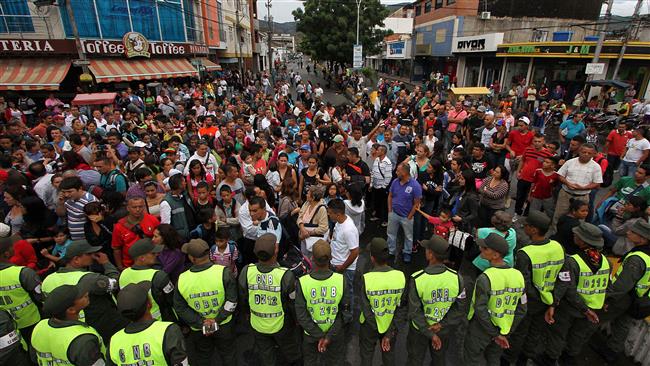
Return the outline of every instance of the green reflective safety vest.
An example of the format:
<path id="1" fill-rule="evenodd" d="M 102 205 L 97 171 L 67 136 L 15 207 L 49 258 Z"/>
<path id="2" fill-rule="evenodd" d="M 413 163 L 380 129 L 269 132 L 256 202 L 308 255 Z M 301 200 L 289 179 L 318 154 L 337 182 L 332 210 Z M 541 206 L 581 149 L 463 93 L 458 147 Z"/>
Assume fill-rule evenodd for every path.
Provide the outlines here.
<path id="1" fill-rule="evenodd" d="M 443 319 L 458 296 L 460 291 L 458 274 L 450 268 L 439 274 L 429 274 L 423 271 L 423 270 L 413 273 L 412 277 L 415 283 L 415 287 L 422 304 L 424 315 L 428 325 L 432 325 L 439 322 Z M 416 329 L 419 329 L 413 321 L 412 324 Z"/>
<path id="2" fill-rule="evenodd" d="M 89 273 L 85 271 L 73 271 L 69 272 L 56 272 L 51 274 L 47 276 L 43 282 L 41 288 L 43 293 L 47 298 L 47 295 L 55 289 L 61 286 L 66 285 L 77 285 L 83 276 Z M 85 322 L 85 314 L 82 309 L 79 313 L 79 321 Z"/>
<path id="3" fill-rule="evenodd" d="M 190 270 L 183 272 L 180 276 L 177 284 L 179 292 L 188 305 L 206 319 L 215 319 L 221 310 L 226 305 L 225 298 L 225 288 L 223 282 L 223 276 L 224 266 L 214 264 L 208 268 L 198 272 L 194 272 Z M 233 315 L 230 315 L 218 324 L 225 324 L 231 321 Z M 197 328 L 191 328 L 194 330 L 200 330 Z"/>
<path id="4" fill-rule="evenodd" d="M 18 330 L 37 323 L 41 318 L 38 308 L 31 298 L 28 292 L 24 290 L 20 282 L 20 273 L 24 267 L 20 266 L 10 266 L 0 271 L 0 310 L 7 310 L 17 323 Z"/>
<path id="5" fill-rule="evenodd" d="M 67 355 L 70 344 L 78 337 L 85 334 L 93 335 L 97 337 L 102 355 L 106 353 L 103 341 L 100 335 L 91 326 L 83 325 L 73 325 L 60 328 L 56 328 L 49 325 L 49 319 L 43 319 L 35 327 L 32 334 L 31 344 L 35 351 L 39 366 L 64 365 L 73 365 Z"/>
<path id="6" fill-rule="evenodd" d="M 344 278 L 342 274 L 338 273 L 333 273 L 329 278 L 321 280 L 315 279 L 310 275 L 303 276 L 299 281 L 300 287 L 306 301 L 306 307 L 310 314 L 312 319 L 323 332 L 327 332 L 333 324 L 339 311 L 339 307 L 343 294 L 343 288 Z"/>
<path id="7" fill-rule="evenodd" d="M 575 260 L 579 267 L 579 277 L 577 280 L 577 292 L 589 308 L 597 310 L 602 309 L 605 301 L 606 290 L 608 285 L 610 273 L 610 266 L 606 257 L 602 255 L 602 263 L 600 269 L 594 273 L 593 273 L 591 269 L 579 255 L 575 254 L 570 257 Z"/>
<path id="8" fill-rule="evenodd" d="M 260 333 L 267 334 L 277 333 L 283 327 L 285 315 L 282 302 L 281 293 L 281 281 L 287 269 L 280 267 L 273 268 L 270 272 L 266 273 L 261 272 L 255 264 L 249 264 L 247 271 L 248 301 L 250 309 L 250 319 L 252 328 Z"/>
<path id="9" fill-rule="evenodd" d="M 397 306 L 399 306 L 405 287 L 405 277 L 402 271 L 392 269 L 385 272 L 373 271 L 363 275 L 365 287 L 365 294 L 368 299 L 377 324 L 378 333 L 383 334 L 388 330 L 393 319 Z M 360 318 L 361 325 L 365 322 L 365 317 L 362 311 Z"/>
<path id="10" fill-rule="evenodd" d="M 624 266 L 627 259 L 633 256 L 637 256 L 641 258 L 645 263 L 646 269 L 643 276 L 639 279 L 635 285 L 635 292 L 638 297 L 650 296 L 650 256 L 643 252 L 639 251 L 635 251 L 630 253 L 624 257 L 623 262 L 619 267 L 612 281 L 615 282 L 617 277 L 619 276 L 622 271 Z"/>
<path id="11" fill-rule="evenodd" d="M 120 330 L 111 337 L 109 348 L 109 354 L 110 358 L 115 365 L 125 366 L 146 365 L 168 365 L 165 357 L 163 345 L 165 333 L 168 327 L 175 323 L 160 321 L 154 321 L 151 325 L 144 330 L 136 333 L 126 333 L 124 329 Z"/>
<path id="12" fill-rule="evenodd" d="M 499 328 L 501 335 L 509 335 L 514 319 L 515 312 L 520 298 L 524 295 L 525 285 L 524 278 L 520 271 L 513 268 L 492 268 L 485 269 L 484 273 L 488 278 L 490 282 L 490 287 L 488 303 L 488 310 L 492 323 Z M 474 307 L 476 290 L 474 290 L 472 301 L 467 319 L 471 320 L 474 314 Z"/>
<path id="13" fill-rule="evenodd" d="M 557 241 L 550 240 L 549 243 L 541 245 L 530 245 L 525 247 L 520 250 L 527 254 L 531 262 L 532 274 L 532 282 L 535 288 L 539 291 L 542 302 L 547 305 L 553 304 L 553 297 L 552 293 L 559 273 L 564 263 L 565 256 L 563 248 Z"/>
<path id="14" fill-rule="evenodd" d="M 152 282 L 153 284 L 153 279 L 158 270 L 152 269 L 134 269 L 130 267 L 124 270 L 120 275 L 118 283 L 119 283 L 120 290 L 130 284 L 134 284 L 146 281 Z M 161 312 L 159 306 L 153 297 L 150 288 L 149 293 L 149 298 L 151 302 L 152 306 L 150 311 L 153 318 L 157 320 L 161 320 Z"/>

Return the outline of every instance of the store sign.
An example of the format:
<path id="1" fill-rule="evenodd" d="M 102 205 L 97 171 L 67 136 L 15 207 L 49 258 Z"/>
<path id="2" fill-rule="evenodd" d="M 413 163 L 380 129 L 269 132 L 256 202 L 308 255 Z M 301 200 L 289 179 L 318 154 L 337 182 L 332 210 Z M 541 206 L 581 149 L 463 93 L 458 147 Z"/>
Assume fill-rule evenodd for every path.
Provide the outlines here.
<path id="1" fill-rule="evenodd" d="M 128 32 L 121 41 L 96 39 L 87 39 L 81 40 L 82 49 L 89 56 L 120 56 L 124 55 L 128 58 L 135 57 L 176 56 L 206 55 L 210 53 L 207 46 L 183 43 L 159 42 L 150 42 L 141 34 L 134 32 Z M 77 49 L 74 40 L 46 40 L 8 39 L 0 39 L 0 55 L 15 55 L 27 56 L 77 54 Z"/>
<path id="2" fill-rule="evenodd" d="M 362 45 L 355 45 L 353 49 L 353 68 L 358 69 L 363 67 L 363 51 Z"/>
<path id="3" fill-rule="evenodd" d="M 490 34 L 485 34 L 476 36 L 462 37 L 455 37 L 452 46 L 452 53 L 463 53 L 486 52 L 496 52 L 498 45 L 503 42 L 504 33 L 492 33 Z"/>
<path id="4" fill-rule="evenodd" d="M 588 75 L 599 75 L 604 73 L 605 65 L 605 63 L 589 63 L 586 65 L 585 74 Z"/>
<path id="5" fill-rule="evenodd" d="M 509 46 L 507 50 L 507 53 L 515 54 L 522 53 L 539 53 L 540 49 L 535 46 L 531 45 L 525 45 L 521 46 Z"/>
<path id="6" fill-rule="evenodd" d="M 386 58 L 405 58 L 406 54 L 405 48 L 405 44 L 404 40 L 399 42 L 387 43 L 387 51 Z"/>
<path id="7" fill-rule="evenodd" d="M 572 45 L 568 47 L 566 51 L 567 54 L 574 54 L 589 55 L 591 46 L 589 45 Z"/>

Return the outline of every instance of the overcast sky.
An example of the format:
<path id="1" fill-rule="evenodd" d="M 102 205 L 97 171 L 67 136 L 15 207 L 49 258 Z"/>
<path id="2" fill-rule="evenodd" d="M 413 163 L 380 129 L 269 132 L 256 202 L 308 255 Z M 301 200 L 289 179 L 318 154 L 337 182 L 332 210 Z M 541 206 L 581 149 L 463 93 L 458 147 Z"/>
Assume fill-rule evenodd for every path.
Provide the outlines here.
<path id="1" fill-rule="evenodd" d="M 293 17 L 291 13 L 296 8 L 301 7 L 302 1 L 286 0 L 271 0 L 272 4 L 271 14 L 276 22 L 287 22 L 294 21 Z M 613 14 L 627 16 L 632 15 L 637 0 L 614 0 L 613 10 Z M 267 12 L 265 5 L 266 1 L 258 1 L 258 5 L 257 7 L 259 14 L 258 19 L 265 19 Z M 381 0 L 381 4 L 394 4 L 406 2 L 402 0 Z M 645 1 L 643 6 L 642 4 L 641 13 L 646 15 L 649 11 L 649 2 Z M 604 13 L 606 7 L 604 4 L 602 12 Z"/>

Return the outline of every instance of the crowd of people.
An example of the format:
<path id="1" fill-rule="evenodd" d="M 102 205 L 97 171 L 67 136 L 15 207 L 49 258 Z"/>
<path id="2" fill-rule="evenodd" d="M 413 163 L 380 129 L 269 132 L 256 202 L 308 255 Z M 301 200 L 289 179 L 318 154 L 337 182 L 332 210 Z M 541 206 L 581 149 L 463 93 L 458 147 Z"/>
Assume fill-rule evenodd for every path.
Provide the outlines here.
<path id="1" fill-rule="evenodd" d="M 408 365 L 422 365 L 428 352 L 434 364 L 502 364 L 578 365 L 581 353 L 601 324 L 611 322 L 612 335 L 597 349 L 608 363 L 623 357 L 625 339 L 634 320 L 650 315 L 650 164 L 647 131 L 621 123 L 606 136 L 597 136 L 582 122 L 584 106 L 577 106 L 556 130 L 544 130 L 532 105 L 508 98 L 446 98 L 450 78 L 434 75 L 435 87 L 423 89 L 381 79 L 376 97 L 368 94 L 361 75 L 347 76 L 362 96 L 351 104 L 332 105 L 318 79 L 304 81 L 300 68 L 282 65 L 270 74 L 220 77 L 202 82 L 166 81 L 158 87 L 121 90 L 114 104 L 95 108 L 71 106 L 53 94 L 38 104 L 28 95 L 0 100 L 5 112 L 0 115 L 0 187 L 4 196 L 0 229 L 0 364 L 149 365 L 209 365 L 216 356 L 223 364 L 236 365 L 243 349 L 250 364 L 343 364 L 351 331 L 358 328 L 360 365 L 371 365 L 378 345 L 384 366 L 396 364 L 396 348 L 406 349 Z M 313 73 L 339 75 L 314 63 Z M 408 331 L 406 344 L 397 341 L 398 332 Z M 368 266 L 359 260 L 363 252 L 370 254 Z M 253 344 L 242 341 L 252 334 Z"/>

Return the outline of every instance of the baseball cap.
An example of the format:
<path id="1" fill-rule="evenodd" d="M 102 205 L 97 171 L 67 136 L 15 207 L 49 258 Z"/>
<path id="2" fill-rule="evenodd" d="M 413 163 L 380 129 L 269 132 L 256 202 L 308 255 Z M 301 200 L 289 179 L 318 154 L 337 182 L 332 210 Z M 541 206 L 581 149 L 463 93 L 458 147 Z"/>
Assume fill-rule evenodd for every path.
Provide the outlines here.
<path id="1" fill-rule="evenodd" d="M 205 240 L 201 239 L 192 239 L 181 247 L 182 252 L 191 256 L 197 258 L 203 257 L 208 254 L 209 249 L 209 245 Z"/>
<path id="2" fill-rule="evenodd" d="M 163 246 L 154 244 L 150 238 L 145 238 L 136 241 L 128 250 L 128 253 L 131 258 L 135 260 L 139 256 L 149 253 L 159 253 L 163 250 Z"/>
<path id="3" fill-rule="evenodd" d="M 443 255 L 448 252 L 449 244 L 447 240 L 440 236 L 434 234 L 430 239 L 422 241 L 422 246 L 426 249 L 428 249 L 439 255 Z"/>
<path id="4" fill-rule="evenodd" d="M 639 235 L 646 238 L 650 238 L 650 223 L 644 220 L 637 220 L 630 228 L 630 230 Z"/>
<path id="5" fill-rule="evenodd" d="M 3 238 L 8 237 L 11 233 L 11 227 L 8 225 L 4 223 L 0 223 L 0 238 Z"/>
<path id="6" fill-rule="evenodd" d="M 579 237 L 587 244 L 593 247 L 598 248 L 602 248 L 604 245 L 604 240 L 602 236 L 602 231 L 596 226 L 589 223 L 583 222 L 576 226 L 572 229 L 573 233 Z"/>
<path id="7" fill-rule="evenodd" d="M 261 260 L 265 261 L 271 259 L 275 253 L 275 250 L 277 239 L 275 235 L 270 233 L 266 233 L 261 236 L 255 241 L 254 250 L 255 255 Z"/>
<path id="8" fill-rule="evenodd" d="M 146 303 L 152 283 L 148 281 L 141 281 L 143 282 L 129 284 L 120 290 L 117 296 L 117 308 L 121 313 L 125 315 L 138 313 Z"/>
<path id="9" fill-rule="evenodd" d="M 88 291 L 85 286 L 76 285 L 62 285 L 56 288 L 48 294 L 43 304 L 43 314 L 48 317 L 63 313 L 69 308 L 74 305 L 75 301 L 85 295 Z"/>
<path id="10" fill-rule="evenodd" d="M 343 136 L 339 134 L 335 135 L 332 139 L 332 141 L 337 143 L 339 142 L 343 142 L 344 140 Z"/>
<path id="11" fill-rule="evenodd" d="M 330 245 L 324 239 L 318 239 L 314 244 L 312 248 L 312 253 L 314 260 L 318 260 L 323 261 L 329 260 L 332 258 L 331 249 Z"/>
<path id="12" fill-rule="evenodd" d="M 134 144 L 134 147 L 138 148 L 142 148 L 146 147 L 146 144 L 144 142 L 140 141 L 136 141 Z"/>
<path id="13" fill-rule="evenodd" d="M 380 259 L 387 259 L 389 255 L 389 251 L 387 243 L 385 239 L 376 237 L 371 240 L 370 245 L 370 254 L 374 257 Z"/>
<path id="14" fill-rule="evenodd" d="M 169 147 L 165 149 L 162 151 L 165 153 L 171 154 L 169 153 L 173 154 L 176 153 L 176 149 L 172 147 Z"/>
<path id="15" fill-rule="evenodd" d="M 65 259 L 71 259 L 79 255 L 95 253 L 103 248 L 100 246 L 91 246 L 87 240 L 80 240 L 72 241 L 69 245 L 66 251 Z"/>
<path id="16" fill-rule="evenodd" d="M 507 241 L 501 236 L 495 233 L 490 233 L 486 238 L 477 240 L 477 244 L 481 247 L 488 248 L 492 249 L 504 256 L 508 253 L 509 247 Z"/>
<path id="17" fill-rule="evenodd" d="M 539 229 L 543 231 L 547 231 L 551 224 L 551 219 L 544 213 L 540 211 L 535 210 L 531 210 L 526 218 L 525 223 L 529 225 Z"/>
<path id="18" fill-rule="evenodd" d="M 523 122 L 527 124 L 525 125 L 529 125 L 530 123 L 530 121 L 528 117 L 524 116 L 523 116 L 519 118 L 518 121 L 522 121 Z"/>
<path id="19" fill-rule="evenodd" d="M 304 144 L 300 146 L 300 150 L 307 150 L 311 151 L 311 146 L 308 144 Z"/>
<path id="20" fill-rule="evenodd" d="M 481 105 L 481 107 L 480 105 L 477 109 L 477 112 L 483 113 L 486 112 L 486 107 Z"/>

